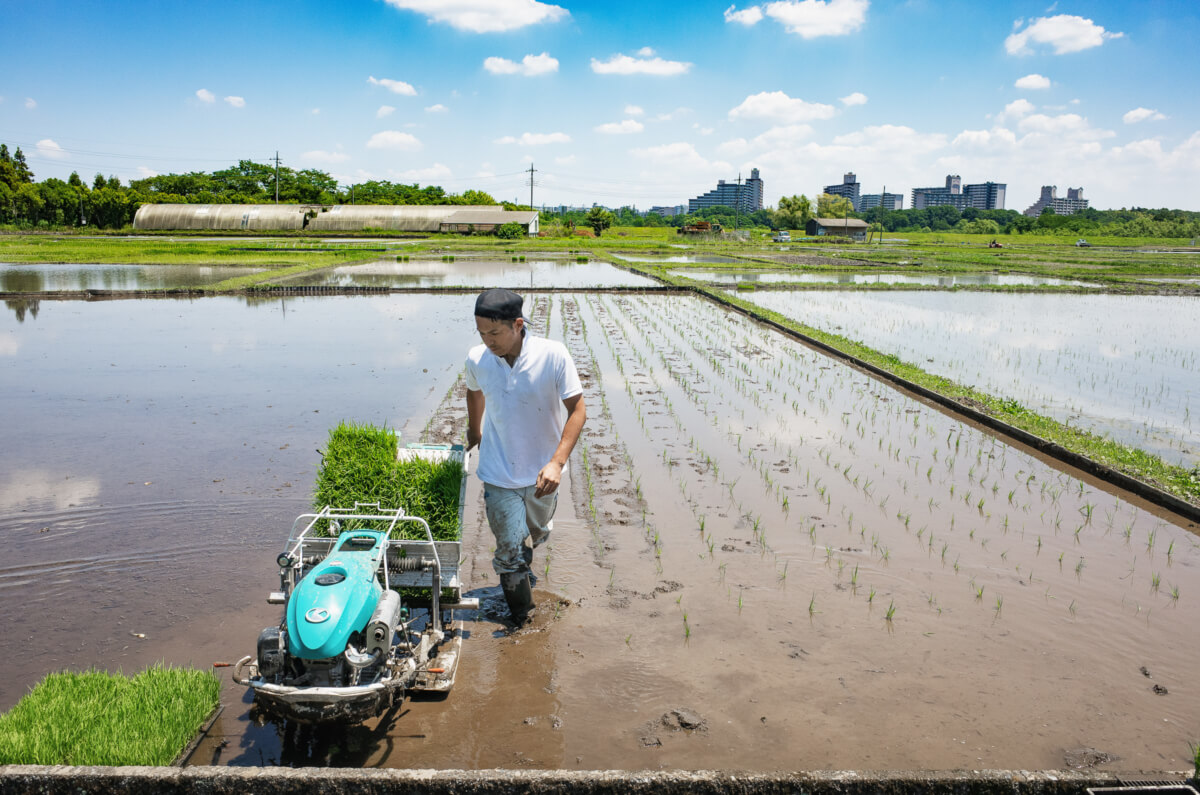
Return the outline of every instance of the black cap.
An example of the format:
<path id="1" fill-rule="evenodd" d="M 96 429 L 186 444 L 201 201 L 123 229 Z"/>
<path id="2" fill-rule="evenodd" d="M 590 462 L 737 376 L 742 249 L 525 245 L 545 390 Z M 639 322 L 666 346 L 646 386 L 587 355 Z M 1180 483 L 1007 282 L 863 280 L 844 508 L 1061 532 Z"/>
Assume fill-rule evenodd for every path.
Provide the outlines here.
<path id="1" fill-rule="evenodd" d="M 478 317 L 499 320 L 513 320 L 522 317 L 523 298 L 516 293 L 506 289 L 489 289 L 479 295 L 476 302 L 474 314 Z"/>

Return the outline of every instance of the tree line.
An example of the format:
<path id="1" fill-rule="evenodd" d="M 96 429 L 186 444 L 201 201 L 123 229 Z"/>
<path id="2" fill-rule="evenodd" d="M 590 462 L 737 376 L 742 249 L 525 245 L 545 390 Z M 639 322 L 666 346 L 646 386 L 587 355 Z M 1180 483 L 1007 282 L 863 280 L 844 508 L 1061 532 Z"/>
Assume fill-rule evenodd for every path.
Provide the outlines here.
<path id="1" fill-rule="evenodd" d="M 97 173 L 89 185 L 75 171 L 65 181 L 53 177 L 37 182 L 19 146 L 11 154 L 6 144 L 0 143 L 0 225 L 23 228 L 91 227 L 113 230 L 131 225 L 137 208 L 146 203 L 265 204 L 276 202 L 294 204 L 430 204 L 499 205 L 507 209 L 532 209 L 527 206 L 497 201 L 486 192 L 470 189 L 454 195 L 435 185 L 424 186 L 375 180 L 342 187 L 327 173 L 313 169 L 296 170 L 241 159 L 236 166 L 216 171 L 158 175 L 124 183 L 118 178 Z M 846 198 L 823 193 L 811 199 L 804 195 L 782 196 L 777 208 L 743 212 L 724 205 L 678 215 L 640 214 L 630 206 L 611 211 L 601 208 L 540 213 L 543 230 L 563 230 L 568 234 L 577 227 L 590 227 L 598 235 L 611 226 L 678 227 L 702 221 L 721 224 L 724 228 L 803 230 L 811 218 L 860 218 L 889 233 L 939 231 L 984 234 L 1044 234 L 1179 238 L 1200 238 L 1200 213 L 1178 210 L 1137 208 L 1114 210 L 1085 209 L 1072 215 L 1058 216 L 1049 208 L 1035 219 L 1013 210 L 959 210 L 949 206 L 890 211 L 879 206 L 858 214 Z"/>
<path id="2" fill-rule="evenodd" d="M 297 170 L 242 160 L 235 166 L 217 171 L 158 175 L 123 183 L 118 177 L 96 174 L 89 186 L 75 171 L 65 180 L 50 178 L 37 182 L 20 147 L 11 153 L 6 144 L 0 143 L 0 224 L 24 228 L 89 227 L 113 229 L 131 226 L 136 209 L 146 203 L 236 204 L 267 204 L 276 202 L 292 204 L 433 204 L 494 205 L 501 204 L 486 192 L 474 190 L 452 195 L 440 187 L 375 180 L 342 187 L 329 174 L 313 169 Z"/>

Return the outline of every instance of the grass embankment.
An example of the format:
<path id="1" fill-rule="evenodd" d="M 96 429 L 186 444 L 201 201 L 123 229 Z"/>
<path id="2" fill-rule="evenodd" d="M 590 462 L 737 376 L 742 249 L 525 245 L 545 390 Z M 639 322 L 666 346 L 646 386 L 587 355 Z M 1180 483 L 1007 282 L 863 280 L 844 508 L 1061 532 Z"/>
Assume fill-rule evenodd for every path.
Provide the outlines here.
<path id="1" fill-rule="evenodd" d="M 151 766 L 166 766 L 179 756 L 218 704 L 221 682 L 212 672 L 192 669 L 154 666 L 131 678 L 97 671 L 79 673 L 63 672 L 48 675 L 0 719 L 0 764 Z"/>
<path id="2" fill-rule="evenodd" d="M 891 354 L 886 354 L 843 336 L 829 333 L 809 326 L 720 290 L 700 287 L 697 291 L 716 300 L 736 305 L 753 316 L 771 321 L 958 402 L 963 403 L 1011 425 L 1110 468 L 1146 482 L 1193 504 L 1200 505 L 1200 467 L 1191 470 L 1164 462 L 1161 458 L 1139 449 L 1127 446 L 1084 430 L 1068 426 L 1030 410 L 1014 400 L 995 396 L 930 373 Z"/>
<path id="3" fill-rule="evenodd" d="M 381 509 L 404 508 L 405 514 L 426 519 L 435 540 L 459 540 L 461 531 L 458 508 L 461 483 L 464 473 L 461 462 L 447 459 L 439 462 L 420 459 L 397 461 L 398 437 L 392 429 L 343 422 L 331 430 L 317 478 L 312 507 L 317 510 L 327 505 L 337 508 L 352 508 L 356 502 L 378 503 Z M 424 539 L 424 531 L 416 523 L 402 522 L 397 527 L 398 537 Z"/>

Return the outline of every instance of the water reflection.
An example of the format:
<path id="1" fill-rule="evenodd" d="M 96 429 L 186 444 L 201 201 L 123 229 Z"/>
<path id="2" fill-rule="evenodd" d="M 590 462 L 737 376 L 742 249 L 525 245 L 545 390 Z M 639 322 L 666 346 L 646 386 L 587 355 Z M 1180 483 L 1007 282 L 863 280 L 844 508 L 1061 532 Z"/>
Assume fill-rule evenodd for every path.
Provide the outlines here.
<path id="1" fill-rule="evenodd" d="M 785 271 L 746 271 L 738 272 L 679 269 L 669 272 L 673 276 L 680 276 L 700 281 L 724 283 L 796 283 L 856 285 L 885 284 L 933 286 L 947 288 L 959 286 L 1066 286 L 1098 288 L 1096 283 L 1019 274 L 949 274 L 843 273 L 801 273 Z"/>
<path id="2" fill-rule="evenodd" d="M 403 261 L 383 260 L 362 264 L 342 266 L 304 273 L 279 281 L 288 285 L 343 287 L 460 287 L 559 288 L 643 286 L 655 286 L 655 282 L 648 278 L 627 272 L 603 262 L 578 262 L 544 259 L 525 262 L 479 259 L 460 259 L 445 261 L 427 260 Z"/>
<path id="3" fill-rule="evenodd" d="M 40 307 L 40 303 L 39 299 L 23 298 L 9 299 L 5 301 L 5 306 L 13 311 L 19 323 L 24 321 L 28 313 L 32 318 L 36 318 Z"/>
<path id="4" fill-rule="evenodd" d="M 97 264 L 20 264 L 0 263 L 0 292 L 32 293 L 56 291 L 108 290 L 123 291 L 164 289 L 178 289 L 203 286 L 227 279 L 262 272 L 263 268 L 236 266 Z"/>

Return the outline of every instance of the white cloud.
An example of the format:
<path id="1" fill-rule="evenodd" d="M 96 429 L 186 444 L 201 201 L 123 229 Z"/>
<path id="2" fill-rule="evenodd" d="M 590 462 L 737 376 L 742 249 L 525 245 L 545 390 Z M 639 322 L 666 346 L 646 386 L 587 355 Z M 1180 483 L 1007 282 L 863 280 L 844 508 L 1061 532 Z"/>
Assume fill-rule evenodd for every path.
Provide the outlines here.
<path id="1" fill-rule="evenodd" d="M 423 182 L 427 183 L 438 180 L 451 178 L 453 174 L 450 168 L 440 163 L 435 163 L 429 167 L 388 173 L 394 178 L 406 181 Z"/>
<path id="2" fill-rule="evenodd" d="M 818 103 L 809 103 L 800 99 L 790 97 L 781 90 L 750 95 L 738 106 L 730 110 L 728 115 L 729 119 L 762 119 L 785 124 L 832 118 L 836 109 L 830 105 Z"/>
<path id="3" fill-rule="evenodd" d="M 35 109 L 37 107 L 37 103 L 34 99 L 26 97 L 24 104 L 24 108 L 31 110 Z"/>
<path id="4" fill-rule="evenodd" d="M 369 84 L 383 86 L 394 94 L 409 96 L 415 96 L 417 93 L 414 87 L 407 82 L 387 78 L 377 79 L 373 76 L 369 76 L 368 80 Z"/>
<path id="5" fill-rule="evenodd" d="M 138 177 L 140 179 L 148 178 L 158 176 L 159 172 L 140 165 L 137 169 Z"/>
<path id="6" fill-rule="evenodd" d="M 1133 124 L 1148 120 L 1163 120 L 1167 118 L 1165 115 L 1155 110 L 1149 109 L 1143 107 L 1139 107 L 1124 114 L 1122 118 L 1125 124 Z"/>
<path id="7" fill-rule="evenodd" d="M 673 76 L 687 73 L 693 64 L 689 62 L 670 61 L 657 57 L 649 57 L 653 53 L 644 47 L 638 54 L 644 57 L 636 58 L 622 54 L 614 55 L 607 61 L 601 61 L 595 58 L 591 58 L 591 70 L 598 74 L 608 74 L 627 75 L 642 74 L 656 76 Z"/>
<path id="8" fill-rule="evenodd" d="M 847 107 L 866 104 L 868 100 L 867 96 L 859 92 L 855 92 L 845 97 L 843 97 L 839 100 Z"/>
<path id="9" fill-rule="evenodd" d="M 641 57 L 647 58 L 651 57 L 655 55 L 655 50 L 649 46 L 645 46 L 634 53 Z"/>
<path id="10" fill-rule="evenodd" d="M 212 92 L 202 87 L 195 92 L 195 96 L 202 102 L 209 104 L 215 103 L 216 97 Z"/>
<path id="11" fill-rule="evenodd" d="M 738 23 L 747 26 L 752 26 L 758 23 L 763 17 L 763 13 L 760 7 L 754 6 L 748 8 L 740 11 L 735 10 L 736 6 L 731 4 L 724 12 L 724 18 L 727 23 Z"/>
<path id="12" fill-rule="evenodd" d="M 494 141 L 498 144 L 517 144 L 523 146 L 538 146 L 547 144 L 568 143 L 572 140 L 567 134 L 559 132 L 551 133 L 533 133 L 525 132 L 518 138 L 511 136 L 504 136 Z"/>
<path id="13" fill-rule="evenodd" d="M 414 151 L 422 147 L 421 142 L 414 136 L 408 133 L 394 130 L 386 130 L 375 134 L 367 141 L 367 148 L 408 151 Z"/>
<path id="14" fill-rule="evenodd" d="M 644 114 L 644 109 L 635 105 L 626 105 L 623 112 L 628 116 L 640 116 Z"/>
<path id="15" fill-rule="evenodd" d="M 1051 81 L 1046 77 L 1039 74 L 1033 73 L 1020 78 L 1014 82 L 1014 86 L 1019 89 L 1026 90 L 1036 90 L 1049 89 L 1051 86 Z"/>
<path id="16" fill-rule="evenodd" d="M 444 113 L 449 112 L 449 108 L 442 104 L 438 103 L 427 107 L 424 110 L 429 113 Z"/>
<path id="17" fill-rule="evenodd" d="M 235 108 L 245 108 L 246 102 L 244 98 L 240 96 L 231 95 L 224 97 L 224 101 Z"/>
<path id="18" fill-rule="evenodd" d="M 386 104 L 380 106 L 376 112 L 376 118 L 384 118 L 394 113 L 396 109 L 394 106 L 386 105 Z"/>
<path id="19" fill-rule="evenodd" d="M 992 151 L 997 150 L 1010 149 L 1016 145 L 1017 141 L 1015 134 L 1006 128 L 999 127 L 991 130 L 964 130 L 957 135 L 952 142 L 952 146 L 968 149 L 974 151 L 985 150 Z"/>
<path id="20" fill-rule="evenodd" d="M 1111 131 L 1091 127 L 1087 119 L 1077 114 L 1069 113 L 1055 116 L 1043 114 L 1035 114 L 1022 118 L 1018 123 L 1018 129 L 1025 133 L 1053 136 L 1057 145 L 1067 141 L 1095 140 L 1112 137 L 1116 134 Z"/>
<path id="21" fill-rule="evenodd" d="M 1019 119 L 1033 112 L 1037 108 L 1027 100 L 1021 98 L 1007 104 L 1001 113 L 997 115 L 997 121 L 1002 121 L 1006 119 Z"/>
<path id="22" fill-rule="evenodd" d="M 61 148 L 62 147 L 50 138 L 39 140 L 36 144 L 36 151 L 42 157 L 50 159 L 60 160 L 69 158 L 69 154 Z"/>
<path id="23" fill-rule="evenodd" d="M 525 76 L 535 76 L 557 72 L 559 67 L 559 61 L 545 52 L 538 55 L 527 54 L 520 63 L 498 57 L 488 57 L 483 64 L 485 69 L 494 74 L 519 74 Z"/>
<path id="24" fill-rule="evenodd" d="M 1051 17 L 1041 17 L 1033 21 L 1021 31 L 1021 20 L 1017 21 L 1013 32 L 1005 39 L 1005 48 L 1010 55 L 1027 55 L 1033 52 L 1032 44 L 1046 45 L 1053 48 L 1054 54 L 1066 54 L 1100 46 L 1108 39 L 1120 38 L 1125 34 L 1111 32 L 1089 19 L 1072 15 L 1061 14 Z"/>
<path id="25" fill-rule="evenodd" d="M 570 15 L 568 11 L 562 7 L 532 0 L 385 0 L 388 4 L 398 9 L 414 11 L 428 17 L 430 21 L 446 23 L 459 30 L 477 33 L 503 32 L 545 22 L 553 22 Z"/>
<path id="26" fill-rule="evenodd" d="M 576 155 L 570 155 L 566 156 L 562 156 L 554 158 L 554 163 L 561 166 L 566 165 L 572 165 L 576 163 L 577 159 Z"/>
<path id="27" fill-rule="evenodd" d="M 856 31 L 864 25 L 869 4 L 868 0 L 778 0 L 764 5 L 765 14 L 783 25 L 787 32 L 796 34 L 805 39 L 827 36 L 847 35 Z"/>
<path id="28" fill-rule="evenodd" d="M 321 108 L 314 108 L 310 111 L 312 115 L 320 115 L 321 110 L 319 109 Z"/>
<path id="29" fill-rule="evenodd" d="M 16 356 L 20 349 L 20 342 L 16 334 L 11 332 L 0 334 L 0 356 Z M 0 97 L 0 103 L 4 100 Z"/>
<path id="30" fill-rule="evenodd" d="M 305 163 L 324 164 L 335 164 L 347 161 L 350 157 L 345 152 L 335 151 L 311 150 L 300 155 L 300 161 Z"/>
<path id="31" fill-rule="evenodd" d="M 620 122 L 612 122 L 599 125 L 594 128 L 597 132 L 607 134 L 626 134 L 639 133 L 644 130 L 644 125 L 640 122 L 633 119 L 627 119 Z"/>

